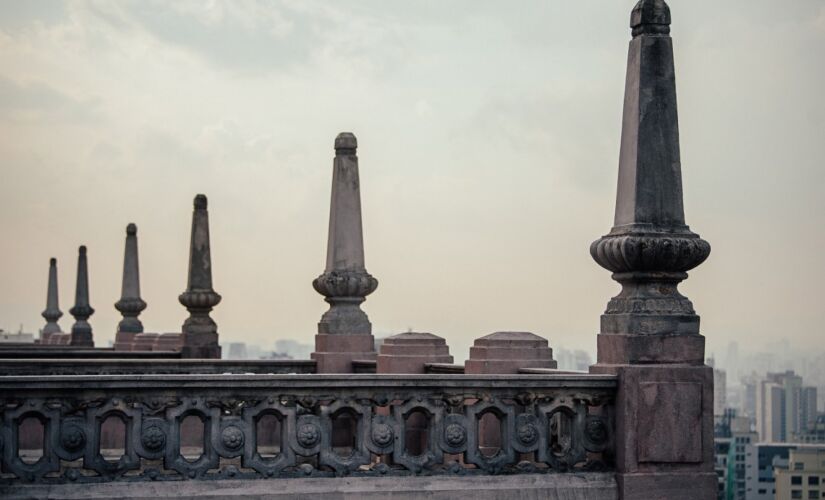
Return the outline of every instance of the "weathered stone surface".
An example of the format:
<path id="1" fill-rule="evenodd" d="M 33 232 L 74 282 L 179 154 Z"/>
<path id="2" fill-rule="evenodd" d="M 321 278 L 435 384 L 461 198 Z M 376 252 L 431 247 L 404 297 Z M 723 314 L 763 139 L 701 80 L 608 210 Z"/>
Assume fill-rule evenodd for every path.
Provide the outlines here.
<path id="1" fill-rule="evenodd" d="M 75 322 L 72 327 L 69 343 L 74 346 L 85 347 L 94 347 L 92 328 L 87 321 L 94 311 L 89 302 L 89 292 L 87 258 L 87 250 L 85 246 L 80 246 L 79 249 L 77 275 L 75 301 L 75 305 L 69 310 L 70 314 L 75 318 Z"/>
<path id="2" fill-rule="evenodd" d="M 318 334 L 316 338 L 316 349 L 311 357 L 318 362 L 319 373 L 352 372 L 351 360 L 374 360 L 376 355 L 369 319 L 360 306 L 368 295 L 375 291 L 379 282 L 366 271 L 365 265 L 361 211 L 359 168 L 356 154 L 357 141 L 353 133 L 343 132 L 335 140 L 335 146 L 326 267 L 324 273 L 313 281 L 313 288 L 325 297 L 325 301 L 330 305 L 318 324 Z M 335 339 L 336 336 L 359 337 L 356 339 Z"/>
<path id="3" fill-rule="evenodd" d="M 152 351 L 180 351 L 182 343 L 182 334 L 178 333 L 163 333 L 158 336 L 153 347 Z"/>
<path id="4" fill-rule="evenodd" d="M 642 382 L 639 387 L 639 401 L 637 425 L 637 453 L 639 463 L 649 462 L 654 463 L 700 463 L 702 459 L 702 392 L 703 388 L 701 383 L 693 382 Z M 659 437 L 669 435 L 670 439 L 664 440 Z"/>
<path id="5" fill-rule="evenodd" d="M 207 199 L 205 195 L 199 193 L 194 199 L 187 287 L 186 291 L 179 296 L 180 303 L 185 306 L 190 314 L 182 326 L 182 339 L 181 356 L 188 358 L 220 358 L 220 349 L 216 324 L 209 314 L 213 308 L 221 301 L 221 296 L 214 291 L 212 283 L 212 274 Z"/>
<path id="6" fill-rule="evenodd" d="M 476 339 L 470 350 L 470 357 L 465 363 L 465 373 L 471 374 L 494 373 L 517 373 L 520 368 L 556 368 L 557 364 L 552 357 L 552 350 L 548 345 L 547 340 L 530 332 L 498 332 Z"/>
<path id="7" fill-rule="evenodd" d="M 717 498 L 718 478 L 715 472 L 688 473 L 670 472 L 661 472 L 659 473 L 643 473 L 617 474 L 616 479 L 618 484 L 619 496 L 622 500 L 712 500 Z"/>
<path id="8" fill-rule="evenodd" d="M 640 0 L 631 14 L 632 39 L 630 44 L 627 68 L 618 183 L 614 226 L 610 233 L 591 244 L 591 254 L 600 265 L 614 272 L 613 278 L 622 285 L 622 292 L 611 300 L 602 319 L 602 334 L 647 335 L 661 334 L 695 336 L 699 334 L 699 320 L 690 301 L 678 292 L 677 285 L 688 276 L 686 272 L 702 263 L 710 253 L 710 245 L 690 231 L 684 218 L 678 123 L 672 41 L 669 35 L 670 11 L 664 0 Z M 646 351 L 646 362 L 666 362 L 679 356 L 680 352 L 669 352 L 668 347 L 682 348 L 678 343 L 645 347 L 635 345 L 633 349 Z M 650 360 L 649 355 L 658 351 L 662 358 Z M 652 341 L 640 338 L 639 343 Z"/>
<path id="9" fill-rule="evenodd" d="M 146 308 L 146 303 L 140 296 L 139 265 L 138 261 L 137 228 L 134 223 L 127 224 L 126 233 L 121 298 L 115 304 L 115 308 L 122 314 L 123 319 L 119 322 L 114 345 L 116 350 L 129 350 L 135 334 L 143 332 L 143 326 L 137 316 Z"/>
<path id="10" fill-rule="evenodd" d="M 219 482 L 232 479 L 274 479 L 361 476 L 426 477 L 436 475 L 520 475 L 569 473 L 578 476 L 594 470 L 608 470 L 612 467 L 613 429 L 611 416 L 617 378 L 588 375 L 357 375 L 133 374 L 120 375 L 0 376 L 0 401 L 14 401 L 3 413 L 7 423 L 30 417 L 47 424 L 43 459 L 31 468 L 18 459 L 17 425 L 5 426 L 2 435 L 6 448 L 0 459 L 5 484 L 24 484 L 33 482 L 76 483 L 187 481 Z M 121 440 L 127 452 L 120 460 L 105 462 L 97 450 L 113 435 L 99 424 L 109 415 L 122 416 L 128 427 Z M 279 457 L 264 459 L 258 450 L 265 438 L 255 433 L 256 423 L 268 415 L 276 415 L 283 424 Z M 481 416 L 498 416 L 503 423 L 499 454 L 483 454 L 479 440 Z M 181 456 L 188 439 L 198 435 L 205 441 L 201 459 L 190 461 Z M 190 414 L 199 418 L 206 427 L 198 434 L 186 430 L 181 420 Z M 351 432 L 351 452 L 342 454 L 336 446 L 337 431 Z M 422 436 L 417 449 L 408 445 L 416 414 Z M 85 434 L 84 444 L 67 434 L 66 429 L 76 429 Z M 61 460 L 86 459 L 63 471 Z M 552 416 L 565 416 L 567 424 L 551 422 Z M 213 360 L 197 360 L 210 365 L 224 364 Z M 386 455 L 388 460 L 374 461 L 375 455 Z M 344 417 L 353 427 L 338 425 Z M 234 459 L 242 456 L 242 468 Z M 448 457 L 463 454 L 463 460 Z"/>
<path id="11" fill-rule="evenodd" d="M 580 474 L 531 474 L 507 476 L 473 477 L 318 478 L 280 479 L 272 481 L 245 481 L 241 480 L 168 482 L 164 483 L 128 483 L 89 485 L 62 485 L 0 486 L 0 496 L 12 500 L 35 498 L 138 500 L 151 500 L 174 497 L 179 499 L 214 498 L 242 498 L 250 500 L 286 499 L 299 500 L 358 500 L 365 499 L 424 500 L 449 500 L 471 496 L 477 500 L 618 500 L 617 487 L 612 473 L 584 473 Z M 667 497 L 678 500 L 680 496 Z"/>
<path id="12" fill-rule="evenodd" d="M 425 366 L 428 363 L 453 363 L 453 357 L 449 353 L 449 348 L 443 338 L 430 333 L 406 332 L 386 338 L 382 344 L 377 359 L 377 373 L 426 373 Z"/>
<path id="13" fill-rule="evenodd" d="M 136 351 L 152 351 L 157 341 L 160 334 L 151 332 L 143 332 L 145 333 L 136 334 L 133 340 L 132 348 L 129 350 Z"/>
<path id="14" fill-rule="evenodd" d="M 677 285 L 688 277 L 687 272 L 702 263 L 710 254 L 710 245 L 688 229 L 684 215 L 672 41 L 670 37 L 670 10 L 664 0 L 639 0 L 631 15 L 632 40 L 629 48 L 615 217 L 613 230 L 591 245 L 591 254 L 598 264 L 613 272 L 613 279 L 622 284 L 622 292 L 611 300 L 601 320 L 601 332 L 598 338 L 598 361 L 590 373 L 619 375 L 620 385 L 616 408 L 616 456 L 620 499 L 703 500 L 716 497 L 716 477 L 713 471 L 713 371 L 704 365 L 704 338 L 699 333 L 700 322 L 691 302 L 678 292 Z"/>
<path id="15" fill-rule="evenodd" d="M 53 334 L 62 333 L 62 329 L 57 322 L 63 314 L 59 308 L 58 293 L 57 270 L 57 260 L 51 257 L 48 276 L 47 304 L 46 308 L 42 313 L 43 318 L 46 319 L 46 324 L 43 328 L 41 342 L 46 344 L 49 343 L 49 337 Z"/>

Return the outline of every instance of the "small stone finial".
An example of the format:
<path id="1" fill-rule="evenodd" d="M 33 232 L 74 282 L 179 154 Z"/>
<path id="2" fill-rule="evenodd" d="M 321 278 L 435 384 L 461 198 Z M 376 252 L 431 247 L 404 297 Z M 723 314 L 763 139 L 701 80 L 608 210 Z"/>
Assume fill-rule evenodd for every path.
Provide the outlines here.
<path id="1" fill-rule="evenodd" d="M 124 318 L 118 323 L 118 332 L 135 333 L 143 333 L 143 326 L 138 317 L 148 304 L 140 298 L 139 266 L 138 262 L 137 227 L 134 223 L 129 223 L 126 228 L 126 234 L 121 298 L 114 305 Z"/>
<path id="2" fill-rule="evenodd" d="M 180 303 L 185 306 L 190 314 L 182 326 L 182 358 L 220 358 L 220 349 L 216 324 L 209 314 L 214 306 L 221 302 L 221 296 L 214 291 L 212 283 L 211 256 L 207 204 L 206 195 L 198 194 L 195 198 L 191 234 L 187 289 L 179 297 Z"/>
<path id="3" fill-rule="evenodd" d="M 46 308 L 41 315 L 46 320 L 46 324 L 42 330 L 43 340 L 44 343 L 48 342 L 48 337 L 56 333 L 62 333 L 62 329 L 57 322 L 63 315 L 59 308 L 58 297 L 57 266 L 57 259 L 51 257 L 48 276 L 47 301 Z"/>
<path id="4" fill-rule="evenodd" d="M 599 363 L 631 363 L 703 362 L 704 339 L 699 334 L 699 320 L 690 301 L 678 292 L 677 285 L 687 277 L 687 272 L 700 264 L 709 256 L 711 246 L 688 228 L 684 215 L 677 106 L 672 40 L 669 35 L 670 11 L 664 0 L 640 0 L 630 16 L 634 35 L 630 43 L 626 81 L 614 226 L 610 233 L 591 244 L 591 255 L 598 264 L 614 273 L 612 278 L 622 284 L 622 292 L 610 301 L 601 322 Z M 665 336 L 669 339 L 666 345 L 656 336 Z"/>
<path id="5" fill-rule="evenodd" d="M 353 133 L 349 132 L 342 132 L 336 137 L 334 147 L 337 154 L 341 154 L 354 155 L 357 149 L 357 139 Z"/>
<path id="6" fill-rule="evenodd" d="M 79 249 L 75 300 L 75 304 L 69 311 L 71 315 L 75 318 L 75 322 L 72 327 L 71 334 L 70 345 L 86 347 L 93 347 L 94 345 L 91 326 L 88 322 L 88 318 L 94 313 L 94 309 L 90 306 L 89 297 L 88 271 L 87 260 L 87 250 L 85 245 L 81 245 Z"/>
<path id="7" fill-rule="evenodd" d="M 331 307 L 324 315 L 319 325 L 318 333 L 371 334 L 371 325 L 365 313 L 360 309 L 360 305 L 377 287 L 378 281 L 365 270 L 364 257 L 358 160 L 356 155 L 357 141 L 353 133 L 345 132 L 338 135 L 335 140 L 336 155 L 333 164 L 333 174 L 326 267 L 324 273 L 313 281 L 313 288 L 326 298 Z"/>
<path id="8" fill-rule="evenodd" d="M 203 194 L 197 194 L 194 199 L 193 206 L 194 204 L 194 209 L 199 210 L 207 210 L 207 197 Z"/>
<path id="9" fill-rule="evenodd" d="M 631 17 L 630 26 L 634 37 L 642 34 L 659 35 L 666 35 L 670 33 L 671 16 L 670 9 L 665 0 L 640 0 L 631 12 Z"/>

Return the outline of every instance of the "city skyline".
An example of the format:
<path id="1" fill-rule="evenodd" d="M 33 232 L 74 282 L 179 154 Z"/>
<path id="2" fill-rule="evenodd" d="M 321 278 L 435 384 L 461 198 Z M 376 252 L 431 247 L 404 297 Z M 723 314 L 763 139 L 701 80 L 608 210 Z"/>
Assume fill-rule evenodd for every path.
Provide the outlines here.
<path id="1" fill-rule="evenodd" d="M 72 306 L 77 246 L 88 245 L 93 334 L 101 346 L 114 338 L 126 223 L 138 224 L 146 332 L 177 332 L 186 315 L 176 296 L 185 289 L 190 202 L 198 191 L 209 195 L 215 288 L 225 299 L 213 312 L 223 342 L 268 343 L 286 337 L 310 343 L 325 304 L 310 283 L 323 269 L 334 136 L 349 129 L 359 137 L 367 267 L 381 285 L 364 305 L 377 337 L 412 329 L 445 336 L 458 360 L 475 338 L 497 330 L 528 330 L 548 338 L 551 345 L 594 352 L 599 313 L 618 288 L 591 259 L 587 247 L 610 227 L 618 150 L 627 30 L 613 21 L 627 16 L 623 5 L 525 5 L 503 13 L 492 4 L 454 4 L 446 14 L 432 2 L 410 14 L 398 4 L 368 3 L 349 11 L 317 4 L 249 4 L 238 10 L 192 12 L 186 3 L 162 12 L 159 4 L 68 4 L 60 10 L 34 1 L 25 8 L 0 3 L 0 128 L 5 179 L 0 188 L 0 225 L 8 236 L 0 254 L 7 263 L 0 292 L 0 328 L 41 328 L 49 257 L 58 257 L 61 310 Z M 817 255 L 825 240 L 825 203 L 817 191 L 825 176 L 817 163 L 825 146 L 816 139 L 825 121 L 819 89 L 825 86 L 823 65 L 811 64 L 803 49 L 825 39 L 825 8 L 813 1 L 781 5 L 760 0 L 745 8 L 708 2 L 686 10 L 676 3 L 674 24 L 686 212 L 692 228 L 714 246 L 711 257 L 682 287 L 700 312 L 709 352 L 721 353 L 732 339 L 763 346 L 781 336 L 804 349 L 820 346 L 824 269 Z M 765 58 L 776 62 L 769 73 L 760 63 Z M 65 332 L 72 322 L 67 313 L 60 322 Z"/>

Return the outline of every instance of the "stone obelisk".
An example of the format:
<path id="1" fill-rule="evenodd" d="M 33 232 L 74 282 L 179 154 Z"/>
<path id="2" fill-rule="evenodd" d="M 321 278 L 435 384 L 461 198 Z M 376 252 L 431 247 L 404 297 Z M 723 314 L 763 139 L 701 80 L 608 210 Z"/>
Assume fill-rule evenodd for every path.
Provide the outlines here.
<path id="1" fill-rule="evenodd" d="M 601 319 L 601 332 L 598 337 L 598 360 L 590 372 L 618 374 L 620 391 L 616 408 L 616 445 L 617 477 L 621 499 L 663 498 L 684 500 L 715 498 L 716 476 L 713 471 L 713 371 L 704 365 L 704 337 L 699 334 L 699 320 L 690 301 L 678 292 L 677 285 L 687 277 L 687 273 L 708 258 L 711 246 L 688 228 L 684 216 L 673 52 L 670 34 L 671 11 L 664 0 L 640 0 L 631 13 L 632 38 L 628 58 L 614 227 L 610 233 L 592 244 L 591 253 L 596 262 L 613 273 L 613 277 L 623 288 L 609 303 Z"/>
<path id="2" fill-rule="evenodd" d="M 192 222 L 187 290 L 179 296 L 180 303 L 185 306 L 190 314 L 183 324 L 181 356 L 185 358 L 220 358 L 221 349 L 218 343 L 217 325 L 208 313 L 221 301 L 221 296 L 213 290 L 209 229 L 207 206 L 207 197 L 199 193 L 195 198 Z"/>
<path id="3" fill-rule="evenodd" d="M 94 313 L 94 309 L 90 306 L 89 299 L 88 269 L 87 266 L 87 250 L 85 246 L 79 246 L 75 300 L 75 304 L 69 311 L 71 315 L 75 318 L 75 322 L 72 327 L 69 345 L 81 347 L 94 347 L 92 328 L 88 321 L 89 317 Z"/>
<path id="4" fill-rule="evenodd" d="M 138 261 L 137 228 L 134 223 L 127 224 L 126 233 L 121 298 L 113 305 L 121 313 L 123 319 L 118 323 L 114 346 L 115 350 L 131 350 L 135 335 L 143 332 L 143 326 L 138 316 L 147 306 L 140 296 L 139 266 Z"/>
<path id="5" fill-rule="evenodd" d="M 57 268 L 57 262 L 56 258 L 51 258 L 50 261 L 48 280 L 47 301 L 46 308 L 41 314 L 44 319 L 46 319 L 46 323 L 42 330 L 41 337 L 41 343 L 45 344 L 49 343 L 49 339 L 53 334 L 62 333 L 62 329 L 57 322 L 63 315 L 59 308 L 58 293 Z"/>
<path id="6" fill-rule="evenodd" d="M 365 266 L 361 210 L 359 172 L 356 136 L 346 132 L 338 135 L 335 140 L 335 146 L 326 267 L 324 273 L 313 281 L 313 288 L 323 296 L 330 307 L 323 315 L 318 325 L 318 333 L 315 338 L 315 351 L 310 356 L 317 361 L 318 373 L 352 373 L 352 360 L 374 360 L 376 356 L 370 321 L 360 305 L 377 287 L 378 281 L 366 271 Z"/>

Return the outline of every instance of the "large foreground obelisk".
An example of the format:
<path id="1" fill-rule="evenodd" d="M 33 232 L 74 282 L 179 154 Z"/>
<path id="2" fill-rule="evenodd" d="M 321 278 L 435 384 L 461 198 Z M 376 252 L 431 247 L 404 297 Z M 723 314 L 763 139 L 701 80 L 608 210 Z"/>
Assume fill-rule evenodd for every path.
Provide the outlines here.
<path id="1" fill-rule="evenodd" d="M 601 319 L 601 332 L 598 336 L 598 360 L 590 372 L 617 374 L 620 382 L 616 406 L 616 453 L 617 479 L 621 499 L 705 500 L 716 497 L 717 478 L 713 470 L 713 371 L 704 365 L 704 338 L 699 332 L 699 318 L 689 300 L 678 292 L 677 285 L 688 276 L 687 272 L 702 263 L 710 253 L 710 245 L 688 229 L 684 216 L 673 51 L 670 33 L 671 12 L 664 0 L 640 0 L 631 13 L 632 37 L 628 59 L 614 228 L 610 233 L 592 244 L 591 255 L 602 266 L 613 272 L 613 277 L 623 288 L 609 303 Z"/>

